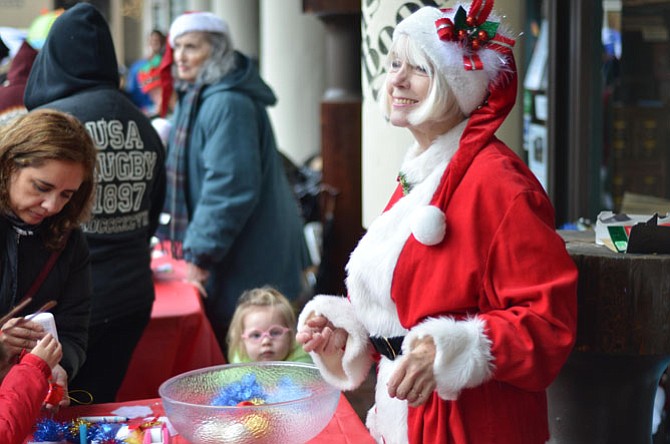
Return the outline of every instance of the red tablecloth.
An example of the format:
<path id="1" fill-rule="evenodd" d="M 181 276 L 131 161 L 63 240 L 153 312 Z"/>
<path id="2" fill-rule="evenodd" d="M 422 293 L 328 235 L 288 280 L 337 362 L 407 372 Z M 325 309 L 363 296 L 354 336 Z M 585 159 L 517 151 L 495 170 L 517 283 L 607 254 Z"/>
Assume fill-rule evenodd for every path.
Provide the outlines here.
<path id="1" fill-rule="evenodd" d="M 191 370 L 226 363 L 210 324 L 204 313 L 200 297 L 193 286 L 184 282 L 185 266 L 183 262 L 174 260 L 156 251 L 152 264 L 156 294 L 150 321 L 134 353 L 123 383 L 117 395 L 117 401 L 157 398 L 160 384 L 171 377 Z"/>
<path id="2" fill-rule="evenodd" d="M 329 424 L 318 436 L 308 443 L 312 444 L 362 444 L 375 443 L 369 433 L 345 397 L 342 395 L 335 413 Z M 87 406 L 76 406 L 62 409 L 55 419 L 62 421 L 69 421 L 81 416 L 103 416 L 112 415 L 114 410 L 123 406 L 147 406 L 151 408 L 155 416 L 164 416 L 164 410 L 160 399 L 153 399 L 137 400 L 120 403 L 98 404 Z M 177 435 L 172 437 L 171 444 L 189 444 L 186 439 Z M 144 418 L 138 418 L 130 423 L 142 423 Z"/>

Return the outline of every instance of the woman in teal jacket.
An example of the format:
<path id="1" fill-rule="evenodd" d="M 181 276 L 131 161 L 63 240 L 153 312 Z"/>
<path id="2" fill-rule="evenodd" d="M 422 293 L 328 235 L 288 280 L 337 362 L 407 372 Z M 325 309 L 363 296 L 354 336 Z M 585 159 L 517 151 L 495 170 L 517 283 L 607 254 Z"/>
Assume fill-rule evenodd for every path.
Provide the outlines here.
<path id="1" fill-rule="evenodd" d="M 302 287 L 302 272 L 308 262 L 298 205 L 288 183 L 278 151 L 266 107 L 276 103 L 275 94 L 260 77 L 255 63 L 249 58 L 233 50 L 227 24 L 213 14 L 196 12 L 182 15 L 170 27 L 169 38 L 174 57 L 172 69 L 178 98 L 173 118 L 173 126 L 168 145 L 168 194 L 165 207 L 171 217 L 168 228 L 174 254 L 188 262 L 188 277 L 202 292 L 207 314 L 223 348 L 227 330 L 237 299 L 244 290 L 270 284 L 291 299 L 298 297 Z"/>

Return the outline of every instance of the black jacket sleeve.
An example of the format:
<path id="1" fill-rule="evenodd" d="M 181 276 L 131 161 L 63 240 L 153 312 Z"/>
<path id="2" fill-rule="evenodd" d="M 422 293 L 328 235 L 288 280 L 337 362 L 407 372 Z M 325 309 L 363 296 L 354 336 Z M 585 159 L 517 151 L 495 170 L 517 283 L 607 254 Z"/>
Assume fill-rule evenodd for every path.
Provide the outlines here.
<path id="1" fill-rule="evenodd" d="M 58 300 L 58 304 L 53 312 L 55 317 L 59 338 L 63 348 L 62 367 L 67 371 L 70 381 L 84 362 L 88 340 L 88 330 L 91 307 L 92 284 L 91 269 L 88 246 L 85 238 L 80 230 L 75 230 L 71 235 L 69 241 L 70 255 L 61 256 L 60 261 L 69 260 L 69 264 L 59 264 L 66 273 L 62 274 L 63 288 Z"/>

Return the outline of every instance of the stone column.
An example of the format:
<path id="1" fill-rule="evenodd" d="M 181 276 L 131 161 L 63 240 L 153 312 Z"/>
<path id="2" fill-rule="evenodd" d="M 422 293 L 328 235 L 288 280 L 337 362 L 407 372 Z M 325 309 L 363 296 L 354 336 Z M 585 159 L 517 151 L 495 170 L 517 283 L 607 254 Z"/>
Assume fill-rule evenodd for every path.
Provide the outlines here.
<path id="1" fill-rule="evenodd" d="M 186 10 L 201 11 L 211 11 L 211 0 L 186 0 Z"/>
<path id="2" fill-rule="evenodd" d="M 123 50 L 124 58 L 117 60 L 127 68 L 134 62 L 145 56 L 147 46 L 146 44 L 147 38 L 143 32 L 144 6 L 139 2 L 126 5 L 126 8 L 122 10 L 123 15 L 122 18 Z M 114 38 L 116 43 L 116 36 Z"/>
<path id="3" fill-rule="evenodd" d="M 113 39 L 118 63 L 124 63 L 125 57 L 125 42 L 124 23 L 121 5 L 121 0 L 112 0 L 110 5 L 108 22 Z"/>
<path id="4" fill-rule="evenodd" d="M 223 19 L 229 24 L 235 48 L 243 53 L 252 57 L 258 59 L 259 55 L 259 0 L 227 0 L 213 2 L 212 8 L 212 12 Z"/>
<path id="5" fill-rule="evenodd" d="M 261 70 L 263 77 L 274 90 L 278 99 L 277 105 L 269 109 L 280 151 L 285 154 L 296 164 L 301 164 L 310 157 L 318 153 L 320 148 L 319 117 L 319 103 L 324 87 L 324 33 L 323 26 L 315 17 L 303 14 L 301 0 L 260 0 L 261 37 L 260 50 Z"/>

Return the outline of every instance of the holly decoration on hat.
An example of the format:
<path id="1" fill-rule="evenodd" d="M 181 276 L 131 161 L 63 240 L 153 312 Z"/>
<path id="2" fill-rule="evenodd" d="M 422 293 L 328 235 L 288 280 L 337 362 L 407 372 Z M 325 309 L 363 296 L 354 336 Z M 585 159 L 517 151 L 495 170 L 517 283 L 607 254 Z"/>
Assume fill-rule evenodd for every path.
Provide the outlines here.
<path id="1" fill-rule="evenodd" d="M 494 2 L 484 0 L 473 2 L 468 14 L 463 7 L 459 6 L 453 21 L 445 16 L 435 21 L 439 38 L 444 41 L 451 41 L 460 43 L 464 47 L 476 51 L 495 36 L 499 27 L 499 23 L 485 20 L 487 19 Z"/>

